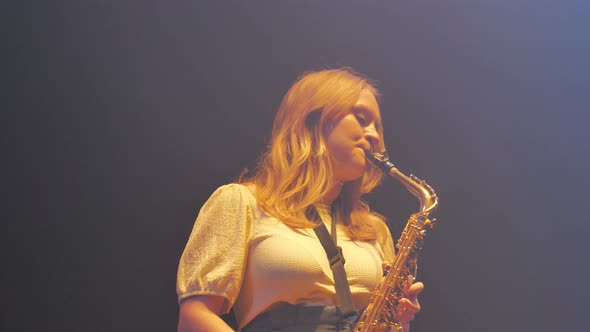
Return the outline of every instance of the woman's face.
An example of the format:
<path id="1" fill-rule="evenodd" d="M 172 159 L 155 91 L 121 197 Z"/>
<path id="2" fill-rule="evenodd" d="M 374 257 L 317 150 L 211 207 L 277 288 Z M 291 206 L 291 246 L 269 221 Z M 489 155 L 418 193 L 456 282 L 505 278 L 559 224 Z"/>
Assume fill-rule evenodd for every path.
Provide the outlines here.
<path id="1" fill-rule="evenodd" d="M 344 182 L 357 179 L 363 175 L 366 165 L 365 150 L 369 150 L 379 142 L 380 138 L 376 128 L 381 126 L 381 120 L 379 107 L 375 97 L 369 90 L 363 89 L 356 103 L 352 108 L 351 112 L 340 119 L 334 124 L 327 136 L 326 141 L 328 151 L 333 162 L 334 168 L 333 172 L 337 181 Z"/>

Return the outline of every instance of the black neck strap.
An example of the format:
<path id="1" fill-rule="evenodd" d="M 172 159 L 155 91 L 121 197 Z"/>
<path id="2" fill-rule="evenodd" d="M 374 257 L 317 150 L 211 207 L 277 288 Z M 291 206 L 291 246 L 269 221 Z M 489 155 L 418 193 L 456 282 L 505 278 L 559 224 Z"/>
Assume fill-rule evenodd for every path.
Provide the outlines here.
<path id="1" fill-rule="evenodd" d="M 335 283 L 336 294 L 339 307 L 343 317 L 355 316 L 358 313 L 353 304 L 352 297 L 344 268 L 345 261 L 343 256 L 341 247 L 336 246 L 336 219 L 331 221 L 332 236 L 331 237 L 324 223 L 318 213 L 315 207 L 311 206 L 308 210 L 306 214 L 309 220 L 316 222 L 319 225 L 313 229 L 323 246 L 329 260 Z M 333 212 L 331 216 L 335 216 Z"/>

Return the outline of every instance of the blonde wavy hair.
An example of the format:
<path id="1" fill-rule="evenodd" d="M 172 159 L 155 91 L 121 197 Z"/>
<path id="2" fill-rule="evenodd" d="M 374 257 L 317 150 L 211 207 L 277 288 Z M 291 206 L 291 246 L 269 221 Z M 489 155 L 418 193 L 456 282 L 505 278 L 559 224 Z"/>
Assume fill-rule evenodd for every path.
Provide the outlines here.
<path id="1" fill-rule="evenodd" d="M 306 218 L 306 212 L 311 205 L 319 203 L 336 183 L 332 173 L 333 166 L 328 153 L 325 140 L 329 131 L 337 121 L 351 112 L 363 89 L 367 89 L 377 98 L 379 94 L 376 88 L 364 77 L 354 72 L 349 68 L 340 68 L 305 73 L 293 84 L 284 97 L 274 120 L 270 144 L 259 160 L 255 175 L 247 181 L 255 185 L 255 195 L 259 203 L 268 214 L 295 228 L 312 228 L 318 225 Z M 340 194 L 333 204 L 336 219 L 345 225 L 352 240 L 371 240 L 377 237 L 376 222 L 383 220 L 382 216 L 371 211 L 368 205 L 360 199 L 363 194 L 368 193 L 378 185 L 382 178 L 381 172 L 367 163 L 366 171 L 361 178 L 343 184 Z M 376 151 L 384 151 L 382 128 L 376 128 L 381 139 L 372 149 Z"/>

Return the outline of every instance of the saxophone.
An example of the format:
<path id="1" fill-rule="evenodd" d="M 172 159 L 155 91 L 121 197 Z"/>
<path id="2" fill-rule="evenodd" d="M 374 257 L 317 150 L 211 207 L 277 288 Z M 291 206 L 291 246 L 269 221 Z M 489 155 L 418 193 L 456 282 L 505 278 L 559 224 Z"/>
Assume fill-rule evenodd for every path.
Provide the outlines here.
<path id="1" fill-rule="evenodd" d="M 380 169 L 402 183 L 420 202 L 420 211 L 411 215 L 396 245 L 398 251 L 395 259 L 371 296 L 369 304 L 357 322 L 354 329 L 355 332 L 367 332 L 371 331 L 378 332 L 390 331 L 399 332 L 403 331 L 402 325 L 394 315 L 398 310 L 398 302 L 403 296 L 403 291 L 412 284 L 415 278 L 417 270 L 417 256 L 422 247 L 427 230 L 434 226 L 435 219 L 430 219 L 429 215 L 438 206 L 438 197 L 432 188 L 425 182 L 412 175 L 408 177 L 398 170 L 390 161 L 385 152 L 382 154 L 366 152 L 367 159 Z"/>

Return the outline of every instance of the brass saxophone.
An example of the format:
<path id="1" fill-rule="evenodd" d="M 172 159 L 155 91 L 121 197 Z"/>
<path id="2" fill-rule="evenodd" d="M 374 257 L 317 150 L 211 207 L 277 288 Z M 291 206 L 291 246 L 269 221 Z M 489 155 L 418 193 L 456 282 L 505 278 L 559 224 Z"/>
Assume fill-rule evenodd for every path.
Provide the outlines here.
<path id="1" fill-rule="evenodd" d="M 438 206 L 438 198 L 431 186 L 413 175 L 406 176 L 393 165 L 385 153 L 381 154 L 366 152 L 367 159 L 383 171 L 402 183 L 420 202 L 420 208 L 419 212 L 412 214 L 407 223 L 396 245 L 398 252 L 386 275 L 372 294 L 369 304 L 357 322 L 354 329 L 355 332 L 366 332 L 373 331 L 377 332 L 392 331 L 399 332 L 403 331 L 402 325 L 394 315 L 398 308 L 398 302 L 403 296 L 403 291 L 414 282 L 417 270 L 417 256 L 422 247 L 427 230 L 432 228 L 436 219 L 430 219 L 430 213 Z"/>

